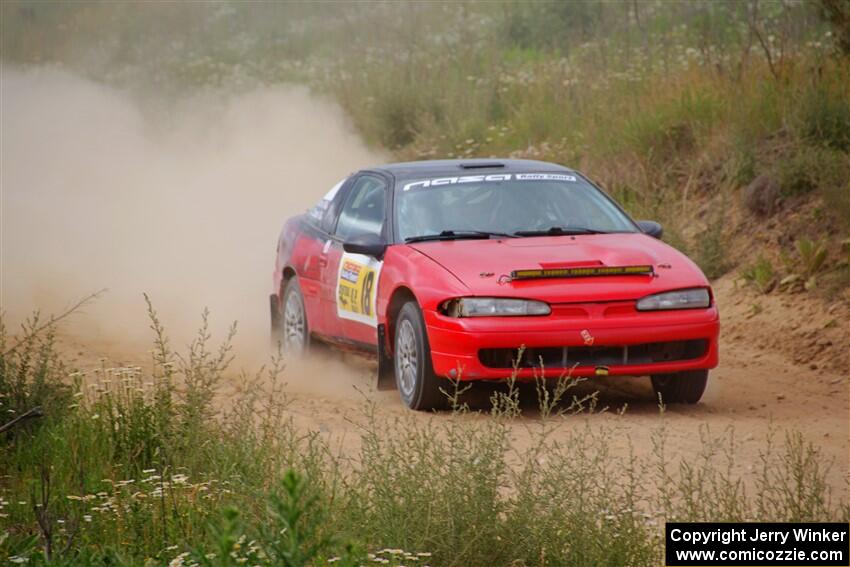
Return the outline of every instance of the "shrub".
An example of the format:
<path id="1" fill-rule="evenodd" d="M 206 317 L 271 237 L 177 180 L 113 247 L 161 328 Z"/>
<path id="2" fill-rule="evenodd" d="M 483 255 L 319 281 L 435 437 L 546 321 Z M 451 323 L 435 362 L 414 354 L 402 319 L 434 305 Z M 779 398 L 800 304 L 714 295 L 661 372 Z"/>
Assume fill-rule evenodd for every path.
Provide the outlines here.
<path id="1" fill-rule="evenodd" d="M 786 269 L 789 273 L 780 283 L 789 289 L 802 288 L 809 290 L 814 289 L 817 284 L 817 277 L 824 269 L 828 253 L 827 243 L 823 241 L 814 241 L 805 237 L 801 237 L 795 243 L 795 253 L 791 255 L 783 254 L 783 259 Z"/>
<path id="2" fill-rule="evenodd" d="M 727 94 L 731 106 L 728 125 L 737 146 L 752 150 L 782 130 L 786 117 L 785 103 L 788 95 L 787 90 L 775 81 L 761 74 L 757 68 L 748 70 L 754 75 L 747 80 L 731 85 L 732 90 Z"/>
<path id="3" fill-rule="evenodd" d="M 778 170 L 778 177 L 782 196 L 787 197 L 809 193 L 818 187 L 818 160 L 819 152 L 814 149 L 804 147 L 786 160 L 780 162 Z"/>
<path id="4" fill-rule="evenodd" d="M 763 294 L 769 293 L 774 287 L 776 283 L 776 272 L 771 261 L 761 256 L 755 263 L 749 266 L 742 272 L 742 276 L 746 282 Z"/>
<path id="5" fill-rule="evenodd" d="M 709 279 L 715 279 L 727 273 L 732 266 L 727 254 L 726 243 L 724 235 L 725 219 L 723 208 L 719 207 L 713 215 L 705 229 L 695 236 L 695 243 L 693 247 L 695 261 Z"/>
<path id="6" fill-rule="evenodd" d="M 289 567 L 301 567 L 330 562 L 336 563 L 342 567 L 352 567 L 365 563 L 367 555 L 351 544 L 340 544 L 329 530 L 328 508 L 322 497 L 321 491 L 295 470 L 289 469 L 283 475 L 278 487 L 264 496 L 266 507 L 266 519 L 262 522 L 246 526 L 237 508 L 226 507 L 210 522 L 211 546 L 194 548 L 191 555 L 198 564 L 207 567 L 230 567 L 242 564 Z"/>
<path id="7" fill-rule="evenodd" d="M 587 0 L 578 0 L 574 2 L 553 4 L 549 3 L 516 1 L 504 6 L 501 12 L 501 31 L 511 44 L 523 49 L 549 49 L 563 52 L 578 41 L 589 37 L 602 18 L 602 7 Z"/>
<path id="8" fill-rule="evenodd" d="M 382 111 L 379 117 L 380 121 L 377 126 L 381 144 L 385 147 L 396 149 L 406 146 L 413 142 L 417 134 L 418 114 L 418 102 L 410 97 L 403 97 L 387 91 L 379 102 Z"/>
<path id="9" fill-rule="evenodd" d="M 442 561 L 459 561 L 484 556 L 505 558 L 507 542 L 499 542 L 499 524 L 492 520 L 507 512 L 499 492 L 506 481 L 507 469 L 504 457 L 507 447 L 506 430 L 494 422 L 480 426 L 462 425 L 457 421 L 441 424 L 414 425 L 412 417 L 387 422 L 377 419 L 371 411 L 365 426 L 359 467 L 352 485 L 353 497 L 345 519 L 356 523 L 367 544 L 433 552 Z M 397 431 L 398 435 L 384 435 L 383 431 Z"/>
<path id="10" fill-rule="evenodd" d="M 34 427 L 31 420 L 27 421 L 25 415 L 39 416 L 44 415 L 51 419 L 60 419 L 66 412 L 71 399 L 72 387 L 63 381 L 66 370 L 55 350 L 55 327 L 50 319 L 46 320 L 39 313 L 35 313 L 23 325 L 17 337 L 10 337 L 0 315 L 0 427 L 20 417 L 25 421 L 17 421 L 17 425 L 0 438 L 0 447 L 4 437 L 11 439 L 19 428 Z"/>
<path id="11" fill-rule="evenodd" d="M 800 102 L 798 119 L 800 124 L 800 132 L 802 137 L 810 143 L 843 151 L 850 151 L 850 96 L 845 85 L 832 86 L 821 82 L 811 87 L 805 91 Z"/>
<path id="12" fill-rule="evenodd" d="M 372 404 L 367 404 L 360 423 L 362 449 L 357 459 L 334 457 L 326 438 L 294 426 L 281 397 L 278 362 L 229 400 L 234 408 L 225 416 L 215 412 L 197 424 L 190 439 L 180 439 L 188 403 L 207 408 L 202 397 L 184 395 L 185 371 L 218 373 L 217 366 L 196 364 L 215 355 L 198 345 L 190 368 L 156 366 L 155 380 L 140 379 L 139 369 L 104 369 L 63 417 L 22 433 L 0 455 L 0 513 L 6 515 L 0 534 L 0 557 L 35 564 L 62 565 L 96 563 L 228 566 L 245 563 L 261 565 L 364 564 L 367 559 L 392 565 L 432 562 L 443 565 L 546 564 L 587 565 L 657 565 L 661 559 L 660 526 L 666 518 L 688 521 L 749 519 L 813 521 L 843 517 L 847 504 L 830 505 L 821 455 L 798 434 L 789 434 L 783 450 L 767 445 L 752 492 L 744 492 L 745 479 L 732 473 L 735 456 L 734 436 L 714 438 L 705 430 L 699 455 L 671 456 L 664 447 L 666 432 L 662 423 L 656 432 L 653 455 L 643 458 L 614 455 L 623 438 L 615 425 L 581 424 L 573 413 L 594 412 L 594 403 L 567 397 L 570 381 L 562 381 L 553 389 L 537 383 L 540 409 L 537 420 L 526 420 L 528 441 L 515 446 L 510 438 L 522 413 L 514 385 L 495 394 L 490 416 L 472 416 L 463 407 L 439 416 L 378 417 Z M 155 322 L 157 359 L 172 360 L 161 326 Z M 215 391 L 217 380 L 203 379 Z M 171 393 L 165 404 L 162 387 Z"/>
<path id="13" fill-rule="evenodd" d="M 703 92 L 691 87 L 674 90 L 678 96 L 659 100 L 653 100 L 651 105 L 640 112 L 625 117 L 622 125 L 623 133 L 623 141 L 627 143 L 625 149 L 638 152 L 648 157 L 663 161 L 667 161 L 682 154 L 690 153 L 698 147 L 700 135 L 711 128 L 720 111 L 719 103 L 711 92 Z"/>
<path id="14" fill-rule="evenodd" d="M 838 151 L 823 148 L 802 145 L 795 147 L 793 154 L 780 161 L 777 170 L 777 176 L 782 197 L 790 197 L 805 194 L 819 189 L 824 195 L 838 193 L 846 186 L 847 176 L 850 172 L 850 157 Z"/>
<path id="15" fill-rule="evenodd" d="M 845 163 L 847 173 L 845 175 L 843 182 L 839 180 L 821 185 L 820 192 L 828 206 L 828 210 L 832 213 L 832 217 L 834 218 L 845 227 L 850 226 L 850 157 L 848 157 Z"/>
<path id="16" fill-rule="evenodd" d="M 752 147 L 741 144 L 736 149 L 728 163 L 728 175 L 733 184 L 740 186 L 746 186 L 756 178 L 756 157 Z"/>
<path id="17" fill-rule="evenodd" d="M 761 174 L 743 189 L 743 203 L 751 213 L 770 216 L 774 211 L 780 198 L 781 190 L 779 183 L 771 176 L 767 174 Z"/>
<path id="18" fill-rule="evenodd" d="M 823 268 L 827 255 L 827 250 L 825 242 L 816 242 L 804 237 L 797 240 L 795 246 L 798 256 L 798 266 L 800 267 L 802 275 L 808 277 L 817 274 Z"/>

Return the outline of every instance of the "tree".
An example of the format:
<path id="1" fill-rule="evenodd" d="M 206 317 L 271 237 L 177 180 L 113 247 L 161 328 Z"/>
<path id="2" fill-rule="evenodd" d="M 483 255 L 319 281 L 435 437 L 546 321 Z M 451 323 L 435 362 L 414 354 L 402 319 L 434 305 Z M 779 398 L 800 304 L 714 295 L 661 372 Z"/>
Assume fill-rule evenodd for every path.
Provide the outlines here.
<path id="1" fill-rule="evenodd" d="M 838 49 L 845 56 L 850 55 L 850 0 L 819 0 L 821 15 L 832 27 Z"/>

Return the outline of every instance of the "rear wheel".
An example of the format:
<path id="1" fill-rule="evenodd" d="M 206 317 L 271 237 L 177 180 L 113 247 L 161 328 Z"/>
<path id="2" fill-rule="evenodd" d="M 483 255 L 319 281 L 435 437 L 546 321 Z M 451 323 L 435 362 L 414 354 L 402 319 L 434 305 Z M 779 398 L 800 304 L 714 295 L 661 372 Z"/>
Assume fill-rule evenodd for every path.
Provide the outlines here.
<path id="1" fill-rule="evenodd" d="M 302 293 L 297 278 L 292 276 L 285 284 L 281 302 L 282 306 L 282 311 L 279 324 L 280 328 L 278 335 L 281 347 L 287 354 L 301 355 L 307 352 L 309 345 L 309 331 Z"/>
<path id="2" fill-rule="evenodd" d="M 440 391 L 441 381 L 433 372 L 430 349 L 421 313 L 416 303 L 411 300 L 402 307 L 396 320 L 394 347 L 394 370 L 396 382 L 402 401 L 411 409 L 424 411 L 446 407 L 446 396 Z"/>
<path id="3" fill-rule="evenodd" d="M 706 387 L 709 373 L 708 369 L 685 371 L 673 374 L 653 375 L 651 379 L 656 396 L 660 396 L 663 403 L 668 404 L 684 403 L 695 404 L 701 399 Z"/>

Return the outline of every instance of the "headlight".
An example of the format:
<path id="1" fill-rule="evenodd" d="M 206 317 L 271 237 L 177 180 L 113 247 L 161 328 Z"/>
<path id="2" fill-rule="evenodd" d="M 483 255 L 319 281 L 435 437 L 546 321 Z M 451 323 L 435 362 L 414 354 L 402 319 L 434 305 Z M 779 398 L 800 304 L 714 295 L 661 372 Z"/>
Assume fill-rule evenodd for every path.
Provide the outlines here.
<path id="1" fill-rule="evenodd" d="M 541 301 L 517 299 L 495 298 L 475 298 L 454 299 L 444 302 L 441 307 L 445 314 L 454 317 L 517 316 L 534 316 L 547 315 L 551 313 L 549 305 Z"/>
<path id="2" fill-rule="evenodd" d="M 704 288 L 690 289 L 667 292 L 647 296 L 639 300 L 636 305 L 637 310 L 642 311 L 708 308 L 711 302 L 708 290 Z"/>

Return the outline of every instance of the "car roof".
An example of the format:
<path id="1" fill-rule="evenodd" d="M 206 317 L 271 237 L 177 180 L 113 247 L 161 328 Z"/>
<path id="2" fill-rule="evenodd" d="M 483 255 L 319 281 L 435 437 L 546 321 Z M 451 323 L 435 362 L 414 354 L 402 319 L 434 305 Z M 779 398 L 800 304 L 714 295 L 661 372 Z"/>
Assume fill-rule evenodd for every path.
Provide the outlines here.
<path id="1" fill-rule="evenodd" d="M 510 159 L 472 159 L 432 160 L 392 163 L 377 166 L 367 169 L 388 173 L 398 179 L 420 179 L 425 177 L 506 173 L 537 172 L 573 172 L 573 170 L 557 164 L 534 160 Z"/>

